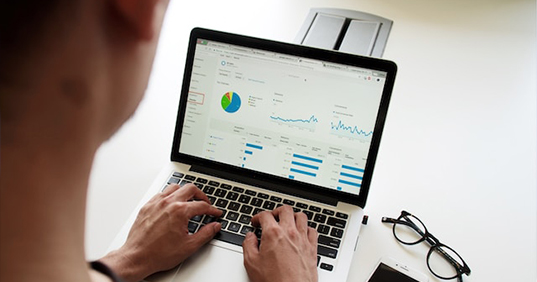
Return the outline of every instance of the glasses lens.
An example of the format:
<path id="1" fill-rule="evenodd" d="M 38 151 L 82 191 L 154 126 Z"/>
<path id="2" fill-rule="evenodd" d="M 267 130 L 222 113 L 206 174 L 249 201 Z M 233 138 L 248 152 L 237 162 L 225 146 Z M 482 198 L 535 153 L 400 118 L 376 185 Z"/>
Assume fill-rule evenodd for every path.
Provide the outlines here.
<path id="1" fill-rule="evenodd" d="M 428 266 L 431 272 L 440 278 L 447 279 L 451 279 L 457 277 L 458 273 L 457 270 L 461 268 L 463 264 L 462 258 L 450 248 L 446 246 L 437 246 L 432 248 L 429 252 L 428 257 Z"/>
<path id="2" fill-rule="evenodd" d="M 419 242 L 423 237 L 426 232 L 426 228 L 418 219 L 414 217 L 409 215 L 404 217 L 399 218 L 400 222 L 396 223 L 394 226 L 394 234 L 397 239 L 402 242 L 408 244 L 413 244 Z"/>

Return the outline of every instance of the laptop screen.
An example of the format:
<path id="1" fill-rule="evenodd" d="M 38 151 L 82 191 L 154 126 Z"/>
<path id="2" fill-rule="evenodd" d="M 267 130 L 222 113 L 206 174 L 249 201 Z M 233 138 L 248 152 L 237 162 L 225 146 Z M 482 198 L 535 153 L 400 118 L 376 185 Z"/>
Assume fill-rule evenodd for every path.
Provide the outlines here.
<path id="1" fill-rule="evenodd" d="M 179 147 L 179 153 L 298 181 L 352 194 L 359 196 L 387 73 L 380 71 L 247 47 L 207 39 L 197 38 Z"/>

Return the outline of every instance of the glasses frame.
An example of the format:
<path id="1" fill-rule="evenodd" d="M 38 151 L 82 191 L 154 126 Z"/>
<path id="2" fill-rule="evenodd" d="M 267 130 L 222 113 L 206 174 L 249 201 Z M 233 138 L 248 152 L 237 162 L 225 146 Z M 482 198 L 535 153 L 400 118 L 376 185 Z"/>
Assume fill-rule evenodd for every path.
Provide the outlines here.
<path id="1" fill-rule="evenodd" d="M 435 236 L 430 233 L 424 223 L 418 218 L 407 211 L 403 210 L 397 219 L 385 217 L 381 218 L 383 223 L 392 223 L 393 225 L 392 231 L 396 239 L 401 243 L 407 245 L 415 245 L 425 241 L 431 246 L 426 257 L 426 261 L 429 271 L 435 276 L 441 279 L 448 280 L 457 278 L 458 282 L 462 282 L 462 274 L 470 275 L 471 271 L 467 264 L 455 250 L 439 241 Z M 432 270 L 429 261 L 433 252 L 437 252 L 453 266 L 456 270 L 457 274 L 450 277 L 444 277 L 439 275 Z M 402 240 L 397 236 L 395 228 L 397 224 L 405 225 L 413 229 L 418 234 L 421 236 L 416 242 L 407 242 Z M 454 258 L 442 249 L 448 249 L 458 256 L 458 257 L 463 264 L 462 265 Z M 416 225 L 410 218 L 417 220 L 423 227 L 425 232 L 422 232 L 421 228 Z"/>

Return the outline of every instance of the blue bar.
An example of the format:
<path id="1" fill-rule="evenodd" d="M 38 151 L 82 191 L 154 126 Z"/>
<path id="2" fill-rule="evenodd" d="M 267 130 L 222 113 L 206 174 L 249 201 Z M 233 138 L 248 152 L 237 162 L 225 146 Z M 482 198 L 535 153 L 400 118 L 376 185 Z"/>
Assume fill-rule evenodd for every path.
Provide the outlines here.
<path id="1" fill-rule="evenodd" d="M 311 161 L 320 163 L 324 162 L 320 159 L 318 159 L 306 156 L 295 154 L 293 154 L 293 157 L 302 159 Z"/>
<path id="2" fill-rule="evenodd" d="M 251 151 L 245 150 L 245 153 L 251 155 L 254 153 Z"/>
<path id="3" fill-rule="evenodd" d="M 342 172 L 339 173 L 341 174 L 339 175 L 344 176 L 357 179 L 362 180 L 363 178 L 359 176 L 355 175 Z"/>
<path id="4" fill-rule="evenodd" d="M 292 172 L 294 172 L 310 176 L 314 177 L 317 175 L 314 173 L 309 172 L 296 169 L 292 168 L 289 170 Z"/>
<path id="5" fill-rule="evenodd" d="M 289 179 L 294 179 L 295 177 L 293 175 L 289 175 Z"/>
<path id="6" fill-rule="evenodd" d="M 246 146 L 249 147 L 261 150 L 264 148 L 261 146 L 249 143 L 246 143 Z"/>
<path id="7" fill-rule="evenodd" d="M 341 179 L 337 182 L 344 184 L 350 185 L 352 186 L 361 187 L 361 184 L 356 183 L 348 181 L 342 180 Z"/>
<path id="8" fill-rule="evenodd" d="M 343 188 L 339 186 L 338 185 L 337 190 L 341 191 L 342 189 Z"/>
<path id="9" fill-rule="evenodd" d="M 292 161 L 292 164 L 295 165 L 302 166 L 304 167 L 313 169 L 317 170 L 320 168 L 317 166 L 311 165 L 298 162 L 294 161 Z"/>
<path id="10" fill-rule="evenodd" d="M 246 160 L 246 157 L 243 157 L 243 160 Z"/>
<path id="11" fill-rule="evenodd" d="M 345 165 L 342 165 L 342 168 L 351 170 L 361 172 L 363 173 L 364 171 L 364 169 L 357 168 Z"/>

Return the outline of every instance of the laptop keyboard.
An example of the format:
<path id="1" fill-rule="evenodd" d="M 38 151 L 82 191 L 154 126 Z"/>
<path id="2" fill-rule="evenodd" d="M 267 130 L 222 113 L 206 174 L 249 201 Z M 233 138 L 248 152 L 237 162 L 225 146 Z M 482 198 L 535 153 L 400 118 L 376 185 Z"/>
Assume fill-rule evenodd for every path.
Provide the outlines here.
<path id="1" fill-rule="evenodd" d="M 322 256 L 333 259 L 337 258 L 338 252 L 347 222 L 348 215 L 340 212 L 276 196 L 271 196 L 267 194 L 224 183 L 208 180 L 200 177 L 174 172 L 167 184 L 178 184 L 182 186 L 188 183 L 193 183 L 208 196 L 210 202 L 224 213 L 218 218 L 206 215 L 199 215 L 192 218 L 188 224 L 189 232 L 194 233 L 203 225 L 215 221 L 221 223 L 222 227 L 220 232 L 216 235 L 215 239 L 241 246 L 247 232 L 254 232 L 259 239 L 261 238 L 262 230 L 251 225 L 250 220 L 256 214 L 266 210 L 272 210 L 283 205 L 290 205 L 295 212 L 303 212 L 308 217 L 308 225 L 318 231 L 318 265 Z M 321 263 L 320 268 L 332 272 L 333 265 Z"/>

